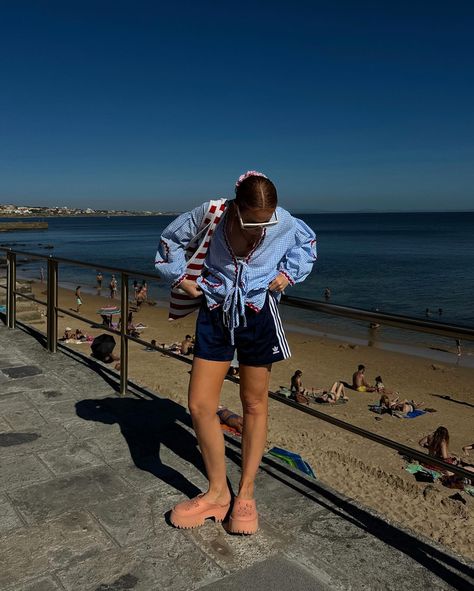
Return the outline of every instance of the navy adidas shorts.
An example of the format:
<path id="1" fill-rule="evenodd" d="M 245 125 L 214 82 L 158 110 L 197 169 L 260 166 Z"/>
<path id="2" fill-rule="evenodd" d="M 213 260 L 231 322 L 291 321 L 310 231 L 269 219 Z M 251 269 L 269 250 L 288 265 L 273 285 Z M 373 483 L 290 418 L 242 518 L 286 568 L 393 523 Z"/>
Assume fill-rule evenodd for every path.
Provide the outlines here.
<path id="1" fill-rule="evenodd" d="M 284 332 L 278 309 L 278 305 L 274 297 L 269 293 L 262 309 L 257 312 L 246 306 L 246 314 L 247 326 L 240 326 L 234 330 L 234 345 L 231 344 L 230 332 L 223 322 L 221 306 L 210 311 L 204 301 L 200 309 L 196 326 L 196 340 L 194 352 L 194 356 L 202 359 L 214 361 L 232 361 L 236 349 L 239 363 L 244 365 L 253 366 L 266 365 L 289 358 L 291 354 Z"/>

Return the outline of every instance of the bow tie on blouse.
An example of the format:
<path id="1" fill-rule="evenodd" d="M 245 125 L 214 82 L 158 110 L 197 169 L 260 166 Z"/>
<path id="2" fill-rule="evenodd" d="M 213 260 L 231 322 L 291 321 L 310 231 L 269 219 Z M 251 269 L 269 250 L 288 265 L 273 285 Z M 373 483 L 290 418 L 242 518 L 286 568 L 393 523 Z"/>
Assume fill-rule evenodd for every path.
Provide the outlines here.
<path id="1" fill-rule="evenodd" d="M 234 284 L 228 292 L 223 303 L 223 321 L 225 326 L 229 329 L 232 345 L 234 345 L 234 330 L 240 326 L 242 318 L 242 322 L 243 326 L 247 326 L 245 312 L 245 297 L 248 274 L 248 264 L 244 261 L 237 261 L 238 268 L 235 277 Z"/>

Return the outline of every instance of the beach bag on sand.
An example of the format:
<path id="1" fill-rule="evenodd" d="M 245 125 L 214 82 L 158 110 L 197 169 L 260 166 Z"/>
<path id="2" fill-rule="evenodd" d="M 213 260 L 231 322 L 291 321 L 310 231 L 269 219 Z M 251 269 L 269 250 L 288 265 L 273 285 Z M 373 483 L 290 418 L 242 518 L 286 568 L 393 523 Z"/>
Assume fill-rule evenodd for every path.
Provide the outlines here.
<path id="1" fill-rule="evenodd" d="M 226 199 L 210 200 L 209 208 L 201 222 L 198 233 L 192 238 L 186 248 L 186 255 L 187 263 L 186 270 L 187 278 L 196 281 L 201 274 L 205 257 L 207 253 L 212 235 L 224 212 L 226 207 Z M 178 287 L 171 289 L 169 308 L 169 320 L 179 319 L 184 317 L 200 307 L 202 299 L 202 296 L 194 298 Z"/>

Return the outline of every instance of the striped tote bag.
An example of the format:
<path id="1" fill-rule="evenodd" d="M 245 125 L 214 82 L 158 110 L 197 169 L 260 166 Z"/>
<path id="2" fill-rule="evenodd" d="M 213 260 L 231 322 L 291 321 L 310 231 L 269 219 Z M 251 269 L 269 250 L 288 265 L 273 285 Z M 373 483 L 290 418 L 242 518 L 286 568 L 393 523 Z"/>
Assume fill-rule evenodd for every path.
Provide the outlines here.
<path id="1" fill-rule="evenodd" d="M 208 211 L 201 222 L 198 233 L 191 240 L 186 248 L 186 255 L 187 263 L 186 270 L 187 278 L 195 281 L 201 274 L 205 257 L 207 253 L 212 235 L 226 208 L 226 199 L 211 200 Z M 169 320 L 182 318 L 200 307 L 202 299 L 202 296 L 194 298 L 178 287 L 171 289 L 169 308 Z"/>

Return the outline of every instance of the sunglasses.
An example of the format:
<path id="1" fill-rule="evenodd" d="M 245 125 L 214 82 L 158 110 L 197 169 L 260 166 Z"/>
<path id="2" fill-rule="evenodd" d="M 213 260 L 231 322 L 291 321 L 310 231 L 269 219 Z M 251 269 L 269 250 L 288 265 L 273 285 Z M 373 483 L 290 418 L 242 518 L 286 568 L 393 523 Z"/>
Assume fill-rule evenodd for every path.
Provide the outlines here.
<path id="1" fill-rule="evenodd" d="M 240 210 L 237 204 L 235 204 L 240 225 L 241 229 L 247 229 L 262 228 L 276 225 L 279 222 L 276 210 L 273 211 L 272 217 L 269 221 L 263 222 L 243 222 L 241 215 Z"/>

